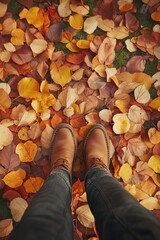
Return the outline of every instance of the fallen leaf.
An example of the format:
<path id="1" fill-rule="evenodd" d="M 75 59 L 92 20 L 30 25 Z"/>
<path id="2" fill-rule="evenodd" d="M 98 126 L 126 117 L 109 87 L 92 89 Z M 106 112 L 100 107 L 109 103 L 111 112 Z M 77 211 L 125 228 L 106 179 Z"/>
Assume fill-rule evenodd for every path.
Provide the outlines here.
<path id="1" fill-rule="evenodd" d="M 46 37 L 52 42 L 60 42 L 62 39 L 62 33 L 63 29 L 61 24 L 59 23 L 55 23 L 57 24 L 54 24 L 50 26 L 49 27 L 46 33 Z"/>
<path id="2" fill-rule="evenodd" d="M 76 14 L 74 15 L 69 17 L 69 23 L 71 27 L 77 30 L 81 30 L 83 28 L 84 22 L 82 15 L 78 14 Z"/>
<path id="3" fill-rule="evenodd" d="M 108 37 L 104 39 L 98 50 L 98 59 L 101 64 L 109 65 L 112 64 L 115 58 L 115 49 L 114 51 L 116 44 L 116 40 L 111 38 L 108 38 Z"/>
<path id="4" fill-rule="evenodd" d="M 149 105 L 150 107 L 159 111 L 160 111 L 160 97 L 156 97 L 158 98 L 153 99 Z"/>
<path id="5" fill-rule="evenodd" d="M 123 180 L 126 184 L 127 183 L 131 177 L 132 175 L 132 170 L 131 166 L 127 163 L 126 163 L 122 165 L 119 171 L 119 175 Z"/>
<path id="6" fill-rule="evenodd" d="M 71 106 L 72 104 L 76 102 L 78 98 L 77 94 L 77 90 L 75 88 L 71 88 L 70 86 L 66 88 L 59 94 L 58 98 L 62 106 L 66 107 L 67 108 Z"/>
<path id="7" fill-rule="evenodd" d="M 29 77 L 25 77 L 21 79 L 18 83 L 18 91 L 20 96 L 26 98 L 33 98 L 35 96 L 35 92 L 39 91 L 39 83 L 33 78 Z"/>
<path id="8" fill-rule="evenodd" d="M 152 169 L 155 171 L 153 172 L 160 173 L 160 156 L 156 155 L 154 155 L 149 159 L 148 164 L 148 166 Z"/>
<path id="9" fill-rule="evenodd" d="M 5 126 L 0 124 L 0 135 L 4 137 L 1 137 L 0 142 L 0 150 L 4 149 L 2 148 L 12 143 L 13 139 L 13 135 L 11 131 Z"/>
<path id="10" fill-rule="evenodd" d="M 8 94 L 9 93 L 5 93 L 7 92 L 2 88 L 0 88 L 0 97 L 1 95 L 0 102 L 0 110 L 4 111 L 5 113 L 5 109 L 8 109 L 11 105 L 11 100 Z"/>
<path id="11" fill-rule="evenodd" d="M 88 84 L 90 88 L 95 90 L 100 88 L 104 86 L 106 83 L 105 79 L 101 77 L 95 72 L 94 71 L 88 79 Z"/>
<path id="12" fill-rule="evenodd" d="M 84 204 L 86 205 L 83 205 L 77 208 L 76 210 L 77 218 L 83 226 L 87 227 L 88 228 L 93 228 L 94 220 L 94 216 L 92 214 L 88 204 Z"/>
<path id="13" fill-rule="evenodd" d="M 57 66 L 56 63 L 52 62 L 50 66 L 50 73 L 52 78 L 55 83 L 59 84 L 63 87 L 71 80 L 71 76 L 70 69 L 67 65 L 63 65 L 60 67 Z"/>
<path id="14" fill-rule="evenodd" d="M 121 134 L 125 133 L 129 130 L 130 126 L 130 122 L 126 114 L 122 113 L 120 113 L 115 115 L 114 114 L 113 121 L 114 121 L 113 130 L 116 134 Z"/>
<path id="15" fill-rule="evenodd" d="M 72 12 L 74 12 L 83 16 L 86 16 L 89 12 L 89 6 L 87 5 L 83 5 L 77 6 L 79 5 L 70 4 L 70 8 Z"/>
<path id="16" fill-rule="evenodd" d="M 15 51 L 16 52 L 13 52 L 11 57 L 13 62 L 19 65 L 22 65 L 29 62 L 33 59 L 33 55 L 31 50 L 30 47 L 29 47 L 25 45 L 23 46 Z"/>
<path id="17" fill-rule="evenodd" d="M 149 210 L 158 209 L 160 209 L 160 206 L 157 198 L 153 197 L 150 197 L 145 199 L 141 201 L 140 200 L 140 204 L 144 207 Z"/>
<path id="18" fill-rule="evenodd" d="M 34 39 L 30 45 L 30 47 L 35 54 L 39 54 L 46 50 L 47 48 L 47 41 L 46 41 L 43 39 Z"/>
<path id="19" fill-rule="evenodd" d="M 34 140 L 40 137 L 42 132 L 40 128 L 39 122 L 36 122 L 31 125 L 29 130 L 28 131 L 28 135 L 30 138 L 30 139 Z"/>
<path id="20" fill-rule="evenodd" d="M 131 57 L 127 63 L 126 68 L 127 66 L 126 70 L 131 73 L 138 72 L 143 72 L 145 69 L 146 61 L 144 57 L 142 56 L 134 56 L 132 57 Z"/>
<path id="21" fill-rule="evenodd" d="M 15 147 L 15 145 L 12 141 L 12 143 L 4 148 L 0 151 L 0 163 L 8 172 L 13 170 L 17 167 L 19 166 L 20 162 L 20 160 L 18 156 L 15 152 L 16 145 Z"/>
<path id="22" fill-rule="evenodd" d="M 74 53 L 76 54 L 71 54 L 66 56 L 66 61 L 73 64 L 79 64 L 83 62 L 85 56 L 84 53 Z"/>
<path id="23" fill-rule="evenodd" d="M 109 121 L 110 123 L 112 118 L 112 114 L 111 110 L 107 109 L 104 109 L 100 111 L 99 114 L 100 119 L 104 121 L 109 123 Z"/>
<path id="24" fill-rule="evenodd" d="M 159 131 L 155 128 L 150 128 L 148 131 L 148 136 L 150 140 L 151 143 L 156 144 L 160 143 L 160 131 Z"/>
<path id="25" fill-rule="evenodd" d="M 0 18 L 4 16 L 6 13 L 8 6 L 7 4 L 0 2 L 0 7 L 1 11 L 0 14 Z"/>
<path id="26" fill-rule="evenodd" d="M 84 32 L 89 33 L 87 34 L 92 34 L 96 29 L 98 25 L 97 16 L 95 16 L 91 17 L 86 18 L 85 22 L 84 20 Z"/>
<path id="27" fill-rule="evenodd" d="M 40 189 L 44 182 L 44 181 L 45 180 L 40 177 L 31 177 L 24 182 L 24 187 L 27 193 L 35 193 Z"/>
<path id="28" fill-rule="evenodd" d="M 138 138 L 133 138 L 129 139 L 128 143 L 128 147 L 129 147 L 132 154 L 139 157 L 144 155 L 148 152 L 148 148 L 144 142 L 142 141 L 141 137 L 136 137 Z"/>
<path id="29" fill-rule="evenodd" d="M 135 15 L 134 15 L 130 12 L 128 11 L 125 15 L 125 20 L 126 24 L 125 24 L 128 29 L 132 32 L 138 31 L 137 30 L 139 27 L 139 22 Z"/>
<path id="30" fill-rule="evenodd" d="M 18 197 L 18 198 L 13 199 L 10 203 L 9 207 L 11 211 L 14 221 L 19 222 L 21 219 L 25 211 L 28 206 L 28 203 L 22 198 Z"/>
<path id="31" fill-rule="evenodd" d="M 30 25 L 31 23 L 34 27 L 39 28 L 43 26 L 44 20 L 44 15 L 43 17 L 44 10 L 41 8 L 34 6 L 35 7 L 31 7 L 28 11 L 26 8 L 22 8 L 24 9 L 19 13 L 20 19 L 24 19 L 25 18 Z"/>
<path id="32" fill-rule="evenodd" d="M 28 132 L 28 128 L 27 127 L 23 127 L 18 131 L 18 135 L 19 139 L 24 140 L 25 141 L 29 139 Z"/>
<path id="33" fill-rule="evenodd" d="M 17 29 L 12 30 L 11 35 L 11 43 L 14 45 L 19 46 L 24 45 L 25 39 L 25 35 L 24 31 L 19 28 L 15 28 Z"/>
<path id="34" fill-rule="evenodd" d="M 3 238 L 7 236 L 12 232 L 13 228 L 13 220 L 8 218 L 8 219 L 1 220 L 0 223 L 0 237 Z M 1 9 L 1 5 L 0 7 Z"/>
<path id="35" fill-rule="evenodd" d="M 36 117 L 36 112 L 33 110 L 26 111 L 26 109 L 22 114 L 21 116 L 20 114 L 20 118 L 18 124 L 17 122 L 18 126 L 29 125 L 33 123 L 35 120 L 36 122 L 37 115 Z"/>
<path id="36" fill-rule="evenodd" d="M 86 40 L 78 40 L 76 44 L 78 48 L 83 49 L 89 49 L 90 47 L 90 41 Z"/>
<path id="37" fill-rule="evenodd" d="M 28 141 L 24 143 L 18 143 L 18 145 L 16 147 L 16 153 L 18 154 L 21 161 L 22 162 L 32 162 L 34 159 L 37 152 L 37 145 L 31 141 Z"/>
<path id="38" fill-rule="evenodd" d="M 24 178 L 25 180 L 26 174 L 26 172 L 22 169 L 20 168 L 16 171 L 12 171 L 7 174 L 2 180 L 3 180 L 5 184 L 11 188 L 16 188 L 22 185 Z"/>
<path id="39" fill-rule="evenodd" d="M 124 26 L 118 26 L 120 27 L 116 27 L 112 30 L 108 32 L 107 31 L 107 36 L 114 39 L 120 39 L 120 40 L 125 38 L 129 36 L 129 30 Z"/>
<path id="40" fill-rule="evenodd" d="M 61 2 L 60 3 L 58 6 L 58 12 L 61 18 L 62 17 L 66 17 L 70 16 L 71 12 L 70 7 L 70 0 L 66 0 Z"/>
<path id="41" fill-rule="evenodd" d="M 53 128 L 52 128 L 47 124 L 45 129 L 43 131 L 41 135 L 41 141 L 42 147 L 46 148 L 47 150 L 50 146 L 51 140 L 53 133 Z"/>
<path id="42" fill-rule="evenodd" d="M 145 104 L 149 102 L 150 98 L 150 94 L 149 92 L 144 85 L 139 85 L 141 86 L 136 87 L 134 91 L 134 96 L 136 101 L 139 103 Z"/>

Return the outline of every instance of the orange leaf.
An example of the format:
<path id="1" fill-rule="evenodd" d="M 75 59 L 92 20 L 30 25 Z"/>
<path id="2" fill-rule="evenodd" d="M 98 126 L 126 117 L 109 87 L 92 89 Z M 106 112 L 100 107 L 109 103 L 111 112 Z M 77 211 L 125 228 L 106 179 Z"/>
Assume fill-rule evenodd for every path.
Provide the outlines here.
<path id="1" fill-rule="evenodd" d="M 156 130 L 156 128 L 150 128 L 148 132 L 148 135 L 151 143 L 156 144 L 160 143 L 160 131 Z"/>
<path id="2" fill-rule="evenodd" d="M 58 114 L 54 114 L 54 115 L 51 120 L 51 126 L 54 128 L 58 126 L 62 121 L 62 119 Z"/>
<path id="3" fill-rule="evenodd" d="M 44 180 L 40 177 L 31 177 L 24 182 L 24 187 L 27 193 L 35 193 L 40 189 L 44 182 Z"/>
<path id="4" fill-rule="evenodd" d="M 151 107 L 154 109 L 158 110 L 159 112 L 160 110 L 160 97 L 156 97 L 158 98 L 153 99 L 149 105 Z"/>
<path id="5" fill-rule="evenodd" d="M 25 142 L 23 145 L 23 143 L 19 143 L 16 148 L 16 152 L 19 156 L 20 160 L 23 162 L 31 162 L 33 161 L 35 156 L 37 152 L 37 145 L 31 141 L 29 141 Z"/>
<path id="6" fill-rule="evenodd" d="M 0 10 L 1 8 L 0 14 L 0 18 L 4 16 L 7 10 L 8 5 L 4 3 L 0 2 Z"/>
<path id="7" fill-rule="evenodd" d="M 43 17 L 44 10 L 39 8 L 40 7 L 33 7 L 28 10 L 25 8 L 21 11 L 19 15 L 20 16 L 20 20 L 21 19 L 25 18 L 30 25 L 31 23 L 34 27 L 39 28 L 43 26 L 44 20 L 44 15 Z"/>
<path id="8" fill-rule="evenodd" d="M 122 12 L 127 12 L 133 9 L 134 5 L 131 3 L 127 3 L 127 4 L 120 6 L 119 5 L 119 10 Z"/>
<path id="9" fill-rule="evenodd" d="M 54 82 L 61 85 L 62 87 L 66 85 L 66 83 L 67 83 L 71 80 L 71 76 L 70 69 L 67 65 L 63 65 L 60 67 L 57 66 L 55 62 L 52 62 L 50 66 L 50 73 L 52 78 Z"/>
<path id="10" fill-rule="evenodd" d="M 18 135 L 19 139 L 24 140 L 25 141 L 29 139 L 28 132 L 28 128 L 27 127 L 23 127 L 18 131 Z"/>
<path id="11" fill-rule="evenodd" d="M 19 28 L 14 29 L 11 33 L 11 43 L 18 46 L 23 45 L 24 45 L 25 39 L 25 35 L 24 31 Z"/>
<path id="12" fill-rule="evenodd" d="M 20 96 L 26 98 L 33 98 L 35 96 L 35 92 L 39 91 L 39 83 L 33 78 L 29 77 L 25 77 L 21 79 L 18 83 L 18 91 Z"/>
<path id="13" fill-rule="evenodd" d="M 12 188 L 16 188 L 22 185 L 23 181 L 23 180 L 26 176 L 26 172 L 22 169 L 21 168 L 16 171 L 12 171 L 10 172 L 2 179 L 6 185 Z"/>
<path id="14" fill-rule="evenodd" d="M 77 54 L 71 54 L 66 56 L 66 61 L 73 64 L 79 64 L 83 62 L 85 55 L 83 53 L 79 53 Z"/>
<path id="15" fill-rule="evenodd" d="M 70 119 L 70 123 L 73 128 L 79 128 L 86 125 L 86 123 L 83 117 L 81 116 L 79 117 Z"/>
<path id="16" fill-rule="evenodd" d="M 90 124 L 80 127 L 79 132 L 78 132 L 81 137 L 84 137 L 90 128 L 91 128 L 92 124 Z"/>

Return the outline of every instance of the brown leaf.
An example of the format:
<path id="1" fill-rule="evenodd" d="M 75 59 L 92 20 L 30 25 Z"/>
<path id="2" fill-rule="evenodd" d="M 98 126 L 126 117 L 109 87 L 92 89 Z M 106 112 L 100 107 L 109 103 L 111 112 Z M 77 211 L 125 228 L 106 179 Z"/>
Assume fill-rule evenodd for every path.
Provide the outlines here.
<path id="1" fill-rule="evenodd" d="M 98 50 L 98 59 L 101 64 L 109 65 L 112 64 L 115 58 L 115 50 L 116 40 L 112 38 L 108 38 L 108 37 L 104 39 Z"/>
<path id="2" fill-rule="evenodd" d="M 14 62 L 19 65 L 20 65 L 30 62 L 33 58 L 32 52 L 30 48 L 29 47 L 25 45 L 25 46 L 22 47 L 13 53 L 11 57 L 13 62 Z"/>
<path id="3" fill-rule="evenodd" d="M 51 25 L 48 30 L 46 34 L 46 37 L 52 42 L 60 42 L 62 38 L 62 31 L 63 33 L 62 25 L 60 23 L 56 23 L 56 24 Z"/>
<path id="4" fill-rule="evenodd" d="M 126 70 L 131 73 L 138 72 L 143 72 L 145 68 L 146 62 L 145 58 L 142 56 L 134 56 L 132 57 L 131 57 L 127 63 L 126 68 L 127 66 Z"/>
<path id="5" fill-rule="evenodd" d="M 140 157 L 140 156 L 144 155 L 148 152 L 148 148 L 144 142 L 143 143 L 140 136 L 136 138 L 129 139 L 128 144 L 128 146 L 132 154 L 132 155 Z"/>
<path id="6" fill-rule="evenodd" d="M 139 22 L 135 16 L 130 12 L 128 12 L 125 14 L 125 17 L 126 27 L 132 32 L 138 31 L 137 30 L 139 27 Z"/>

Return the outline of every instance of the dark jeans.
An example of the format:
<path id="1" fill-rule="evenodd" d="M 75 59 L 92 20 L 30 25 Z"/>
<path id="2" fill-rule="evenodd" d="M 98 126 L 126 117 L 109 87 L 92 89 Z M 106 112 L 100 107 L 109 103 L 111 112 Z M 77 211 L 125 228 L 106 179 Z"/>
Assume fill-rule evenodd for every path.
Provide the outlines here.
<path id="1" fill-rule="evenodd" d="M 101 240 L 160 240 L 160 222 L 148 211 L 141 206 L 108 172 L 101 168 L 97 167 L 92 169 L 87 173 L 85 181 L 88 202 L 95 219 L 97 231 Z M 71 190 L 71 177 L 69 172 L 65 168 L 60 168 L 56 170 L 53 170 L 51 174 L 45 182 L 41 189 L 37 192 L 23 216 L 21 222 L 16 226 L 9 239 L 10 240 L 69 240 L 73 240 L 73 225 L 72 221 L 71 208 L 70 206 L 72 197 Z"/>

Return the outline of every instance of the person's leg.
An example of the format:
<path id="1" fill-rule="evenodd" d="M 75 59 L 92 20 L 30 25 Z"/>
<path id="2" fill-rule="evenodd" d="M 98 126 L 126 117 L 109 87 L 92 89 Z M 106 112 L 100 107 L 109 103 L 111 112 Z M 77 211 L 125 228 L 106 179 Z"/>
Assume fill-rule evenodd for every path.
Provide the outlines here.
<path id="1" fill-rule="evenodd" d="M 110 173 L 108 168 L 109 164 L 109 145 L 108 138 L 106 135 L 105 129 L 98 125 L 91 128 L 88 132 L 85 138 L 83 148 L 87 171 L 85 182 L 88 202 L 92 212 L 95 218 L 96 228 L 101 240 L 158 240 L 160 235 L 160 222 L 148 211 L 141 206 L 132 195 L 131 195 L 114 179 Z"/>
<path id="2" fill-rule="evenodd" d="M 64 168 L 58 168 L 55 170 L 53 170 L 48 178 L 45 182 L 41 189 L 37 192 L 23 216 L 21 222 L 16 226 L 9 239 L 10 240 L 45 240 L 43 239 L 52 240 L 64 240 L 64 235 L 66 239 L 73 239 L 73 226 L 70 203 L 71 205 L 71 177 L 69 171 Z"/>
<path id="3" fill-rule="evenodd" d="M 76 156 L 77 146 L 76 139 L 73 130 L 71 126 L 67 124 L 60 124 L 54 131 L 51 142 L 50 153 L 50 175 L 42 187 L 34 197 L 26 211 L 23 216 L 21 221 L 15 228 L 10 236 L 9 240 L 45 240 L 43 239 L 52 240 L 65 240 L 63 239 L 72 240 L 73 238 L 73 224 L 71 212 L 71 181 L 72 163 Z"/>
<path id="4" fill-rule="evenodd" d="M 126 191 L 119 183 L 119 182 L 114 179 L 109 172 L 101 167 L 96 167 L 89 170 L 86 176 L 86 189 L 88 202 L 91 210 L 95 218 L 96 228 L 100 238 L 100 240 L 160 240 L 160 222 L 147 210 L 138 203 L 133 196 Z"/>

